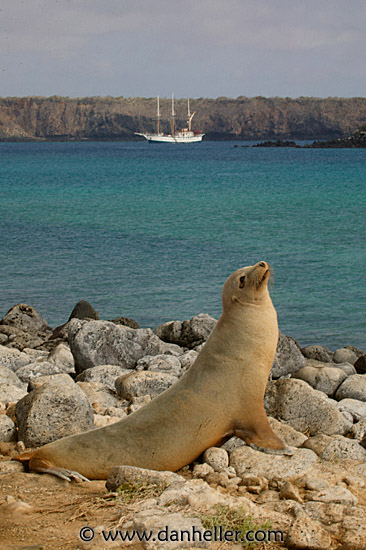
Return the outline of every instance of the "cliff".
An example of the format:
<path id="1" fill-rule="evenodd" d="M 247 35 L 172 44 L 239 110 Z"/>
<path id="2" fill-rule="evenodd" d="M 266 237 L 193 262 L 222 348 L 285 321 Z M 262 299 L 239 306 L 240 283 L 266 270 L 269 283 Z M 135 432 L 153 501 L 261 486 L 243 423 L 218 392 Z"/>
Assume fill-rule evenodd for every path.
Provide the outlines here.
<path id="1" fill-rule="evenodd" d="M 241 97 L 234 99 L 227 98 L 207 99 L 203 98 L 191 100 L 191 111 L 198 111 L 193 121 L 193 127 L 204 132 L 208 139 L 233 139 L 246 140 L 269 139 L 333 139 L 346 137 L 354 133 L 361 125 L 366 124 L 366 98 L 329 98 L 325 99 L 300 97 L 296 99 L 256 97 L 252 98 Z M 133 135 L 135 131 L 145 132 L 155 130 L 156 98 L 66 98 L 56 96 L 47 98 L 35 97 L 13 98 L 0 98 L 0 141 L 23 140 L 114 140 L 142 139 Z M 184 126 L 186 117 L 186 100 L 176 100 L 177 126 Z M 168 132 L 168 120 L 170 109 L 170 99 L 161 99 L 162 129 Z"/>

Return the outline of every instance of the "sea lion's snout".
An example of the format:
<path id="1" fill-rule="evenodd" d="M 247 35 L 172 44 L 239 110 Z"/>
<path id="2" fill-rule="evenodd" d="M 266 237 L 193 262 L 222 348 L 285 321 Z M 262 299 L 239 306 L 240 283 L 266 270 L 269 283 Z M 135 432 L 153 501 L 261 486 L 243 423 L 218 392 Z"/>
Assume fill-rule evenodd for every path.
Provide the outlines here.
<path id="1" fill-rule="evenodd" d="M 268 264 L 266 262 L 262 261 L 258 263 L 258 266 L 263 268 L 267 268 L 268 270 Z"/>

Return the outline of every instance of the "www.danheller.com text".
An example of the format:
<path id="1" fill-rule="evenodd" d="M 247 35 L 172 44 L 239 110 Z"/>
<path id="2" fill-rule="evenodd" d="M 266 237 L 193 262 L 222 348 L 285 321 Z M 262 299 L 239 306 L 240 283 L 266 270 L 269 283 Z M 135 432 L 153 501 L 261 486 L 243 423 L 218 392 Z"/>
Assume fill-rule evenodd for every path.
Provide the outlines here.
<path id="1" fill-rule="evenodd" d="M 176 530 L 167 526 L 159 530 L 154 531 L 150 530 L 107 530 L 97 531 L 87 525 L 81 529 L 79 533 L 80 539 L 84 542 L 89 542 L 93 540 L 97 537 L 100 538 L 105 542 L 113 542 L 117 541 L 126 542 L 131 542 L 135 540 L 137 542 L 147 541 L 156 542 L 247 542 L 284 542 L 284 532 L 280 530 L 249 530 L 245 532 L 225 529 L 221 526 L 216 526 L 212 529 L 204 529 L 193 526 L 189 529 L 184 529 Z"/>

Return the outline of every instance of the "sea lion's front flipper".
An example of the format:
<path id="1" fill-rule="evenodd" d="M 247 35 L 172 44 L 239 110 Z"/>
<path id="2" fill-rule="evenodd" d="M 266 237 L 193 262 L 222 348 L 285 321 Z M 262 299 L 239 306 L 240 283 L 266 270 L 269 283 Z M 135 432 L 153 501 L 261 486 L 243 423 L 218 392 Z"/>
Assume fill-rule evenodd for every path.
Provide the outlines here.
<path id="1" fill-rule="evenodd" d="M 265 414 L 260 421 L 257 418 L 257 422 L 249 425 L 238 424 L 235 430 L 235 435 L 245 441 L 248 445 L 254 449 L 268 454 L 285 455 L 292 455 L 293 451 L 285 446 L 281 439 L 274 433 Z"/>

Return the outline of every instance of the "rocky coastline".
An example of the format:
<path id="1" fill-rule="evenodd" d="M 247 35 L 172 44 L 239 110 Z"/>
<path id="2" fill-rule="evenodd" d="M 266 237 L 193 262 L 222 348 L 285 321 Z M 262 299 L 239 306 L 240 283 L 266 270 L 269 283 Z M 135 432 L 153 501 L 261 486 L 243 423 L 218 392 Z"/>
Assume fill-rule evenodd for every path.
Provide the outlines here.
<path id="1" fill-rule="evenodd" d="M 252 449 L 239 439 L 232 438 L 221 446 L 208 449 L 198 460 L 177 473 L 157 472 L 119 465 L 111 471 L 105 489 L 99 489 L 100 493 L 118 499 L 119 487 L 138 483 L 161 488 L 158 492 L 136 499 L 132 518 L 121 512 L 114 525 L 124 530 L 159 529 L 163 524 L 175 529 L 204 528 L 207 515 L 217 513 L 218 508 L 229 510 L 245 509 L 258 525 L 269 521 L 273 528 L 285 533 L 282 541 L 266 548 L 364 550 L 366 537 L 366 353 L 349 345 L 333 351 L 316 344 L 302 349 L 293 338 L 281 333 L 265 397 L 265 407 L 273 429 L 293 451 L 293 456 L 268 455 Z M 36 504 L 25 495 L 8 493 L 14 480 L 40 479 L 50 477 L 23 473 L 23 466 L 10 459 L 18 452 L 28 448 L 34 448 L 67 435 L 111 424 L 132 413 L 176 382 L 193 363 L 216 323 L 215 319 L 206 314 L 200 314 L 187 321 L 171 321 L 153 329 L 141 329 L 135 321 L 121 317 L 111 321 L 101 320 L 88 302 L 79 302 L 64 325 L 53 330 L 39 312 L 27 304 L 16 304 L 0 321 L 0 489 L 0 510 L 7 518 L 25 514 Z M 142 543 L 132 548 L 220 548 L 215 542 L 205 540 L 196 545 Z M 50 491 L 59 492 L 59 486 L 53 479 Z"/>
<path id="2" fill-rule="evenodd" d="M 254 147 L 295 148 L 316 149 L 323 148 L 321 149 L 342 148 L 366 148 L 366 128 L 362 126 L 362 128 L 349 137 L 320 141 L 315 141 L 311 144 L 299 145 L 295 141 L 287 140 L 266 141 L 251 145 Z"/>

